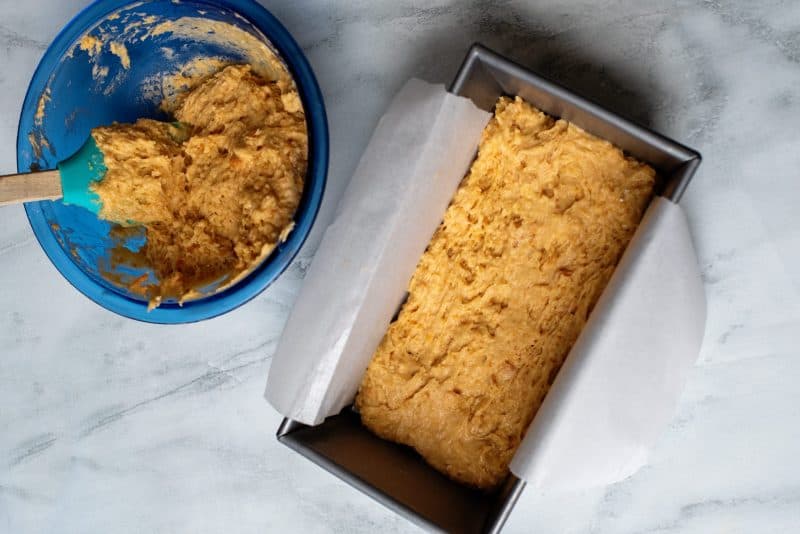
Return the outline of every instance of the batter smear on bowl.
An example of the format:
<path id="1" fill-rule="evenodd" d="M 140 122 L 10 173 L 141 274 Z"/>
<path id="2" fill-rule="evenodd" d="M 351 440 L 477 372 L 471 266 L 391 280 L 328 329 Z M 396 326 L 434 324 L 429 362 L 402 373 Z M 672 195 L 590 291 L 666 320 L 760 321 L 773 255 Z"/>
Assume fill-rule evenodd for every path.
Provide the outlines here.
<path id="1" fill-rule="evenodd" d="M 107 170 L 103 179 L 91 186 L 102 202 L 100 217 L 129 225 L 143 225 L 146 229 L 146 243 L 140 252 L 158 277 L 157 283 L 143 285 L 139 279 L 128 288 L 143 293 L 154 307 L 167 297 L 182 301 L 202 296 L 198 288 L 221 279 L 225 288 L 258 265 L 293 228 L 293 216 L 301 199 L 307 166 L 307 134 L 304 112 L 296 89 L 289 77 L 267 82 L 246 65 L 230 65 L 180 97 L 173 124 L 140 118 L 135 124 L 121 124 L 93 129 L 92 135 L 103 155 Z"/>

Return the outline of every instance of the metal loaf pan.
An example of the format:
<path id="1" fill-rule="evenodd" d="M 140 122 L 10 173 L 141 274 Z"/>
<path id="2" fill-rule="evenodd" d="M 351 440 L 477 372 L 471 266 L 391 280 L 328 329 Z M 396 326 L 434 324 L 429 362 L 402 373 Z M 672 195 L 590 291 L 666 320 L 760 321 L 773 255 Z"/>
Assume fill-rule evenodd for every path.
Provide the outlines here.
<path id="1" fill-rule="evenodd" d="M 524 482 L 512 475 L 499 490 L 489 493 L 471 489 L 450 480 L 429 466 L 410 448 L 379 439 L 361 425 L 358 414 L 349 408 L 314 428 L 286 419 L 277 432 L 279 441 L 413 522 L 429 530 L 469 534 L 498 533 L 524 488 Z M 551 115 L 568 120 L 597 136 L 606 139 L 636 158 L 653 166 L 659 175 L 658 192 L 674 202 L 679 201 L 700 162 L 699 153 L 621 117 L 545 78 L 533 73 L 477 43 L 469 51 L 450 89 L 452 93 L 469 98 L 480 108 L 491 112 L 497 99 L 503 95 L 517 95 Z"/>

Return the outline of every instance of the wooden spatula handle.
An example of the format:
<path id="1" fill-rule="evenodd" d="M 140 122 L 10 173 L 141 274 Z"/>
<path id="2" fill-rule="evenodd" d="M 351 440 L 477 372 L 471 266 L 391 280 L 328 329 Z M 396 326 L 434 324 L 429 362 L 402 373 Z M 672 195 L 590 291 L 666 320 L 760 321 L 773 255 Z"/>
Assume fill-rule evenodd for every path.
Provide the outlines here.
<path id="1" fill-rule="evenodd" d="M 0 206 L 39 200 L 53 200 L 62 198 L 62 189 L 60 175 L 58 170 L 50 170 L 23 174 L 0 176 Z"/>

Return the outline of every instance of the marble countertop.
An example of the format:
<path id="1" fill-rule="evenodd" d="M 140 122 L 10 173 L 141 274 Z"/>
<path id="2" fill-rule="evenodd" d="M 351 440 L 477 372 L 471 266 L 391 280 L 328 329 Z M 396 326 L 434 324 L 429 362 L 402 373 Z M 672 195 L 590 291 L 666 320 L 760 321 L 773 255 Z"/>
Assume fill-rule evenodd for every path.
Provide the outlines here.
<path id="1" fill-rule="evenodd" d="M 709 306 L 705 342 L 675 416 L 645 468 L 620 484 L 571 494 L 525 491 L 507 525 L 507 532 L 593 532 L 628 533 L 800 531 L 800 348 L 800 178 L 800 3 L 793 0 L 575 1 L 549 0 L 538 2 L 283 1 L 263 2 L 285 23 L 307 53 L 326 96 L 332 137 L 330 184 L 316 232 L 290 270 L 260 297 L 224 317 L 194 325 L 163 327 L 118 318 L 84 298 L 58 274 L 38 246 L 20 206 L 0 210 L 0 532 L 171 532 L 414 532 L 417 528 L 278 443 L 273 436 L 281 418 L 261 397 L 275 344 L 315 246 L 375 124 L 394 92 L 412 75 L 441 83 L 450 81 L 470 43 L 481 41 L 619 112 L 702 151 L 705 161 L 684 199 L 702 265 Z M 0 10 L 0 174 L 15 171 L 16 121 L 29 80 L 47 44 L 86 0 L 4 0 Z"/>

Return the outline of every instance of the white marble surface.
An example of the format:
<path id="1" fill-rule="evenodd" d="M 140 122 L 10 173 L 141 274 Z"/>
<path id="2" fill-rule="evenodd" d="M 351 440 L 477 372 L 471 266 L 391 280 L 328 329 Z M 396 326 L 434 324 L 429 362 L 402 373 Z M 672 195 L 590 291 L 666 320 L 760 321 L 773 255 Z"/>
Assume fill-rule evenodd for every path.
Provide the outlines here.
<path id="1" fill-rule="evenodd" d="M 800 201 L 800 3 L 793 0 L 681 1 L 677 2 L 608 0 L 509 2 L 400 1 L 296 2 L 264 2 L 288 26 L 310 57 L 327 100 L 333 143 L 333 156 L 325 208 L 317 230 L 325 223 L 389 97 L 412 75 L 446 83 L 452 77 L 470 42 L 480 40 L 620 111 L 700 150 L 706 159 L 683 204 L 689 214 L 706 281 L 709 315 L 704 346 L 674 419 L 644 470 L 618 485 L 565 495 L 525 492 L 508 523 L 507 532 L 609 532 L 613 533 L 800 532 L 800 349 L 800 217 L 796 207 Z M 287 274 L 255 301 L 224 317 L 197 325 L 168 327 L 141 324 L 117 317 L 88 301 L 63 280 L 40 250 L 20 207 L 0 208 L 0 533 L 187 532 L 413 532 L 416 528 L 274 441 L 279 416 L 261 398 L 272 351 L 317 239 L 313 239 Z M 0 0 L 0 173 L 14 171 L 16 121 L 28 81 L 48 42 L 86 0 Z"/>

